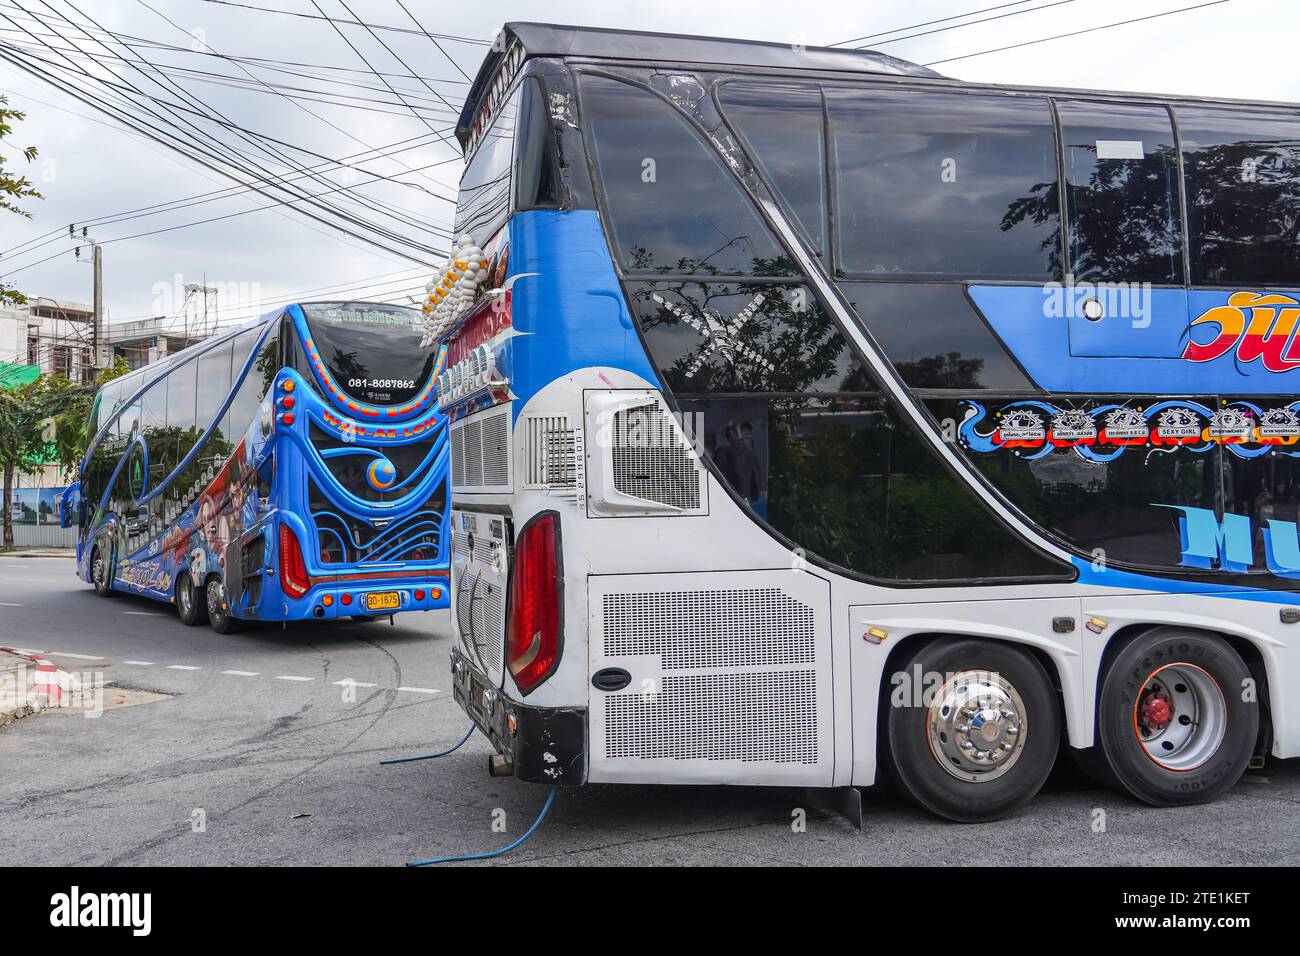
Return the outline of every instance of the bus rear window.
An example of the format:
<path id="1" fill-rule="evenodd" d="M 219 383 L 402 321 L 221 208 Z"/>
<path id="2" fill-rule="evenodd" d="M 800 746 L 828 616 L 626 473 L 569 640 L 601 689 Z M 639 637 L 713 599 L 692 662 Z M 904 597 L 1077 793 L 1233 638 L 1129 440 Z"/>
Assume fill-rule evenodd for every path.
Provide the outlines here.
<path id="1" fill-rule="evenodd" d="M 419 346 L 422 334 L 417 310 L 397 306 L 367 303 L 320 303 L 302 306 L 313 343 L 329 374 L 344 392 L 357 401 L 381 405 L 400 405 L 413 399 L 431 374 L 436 358 L 434 351 Z"/>

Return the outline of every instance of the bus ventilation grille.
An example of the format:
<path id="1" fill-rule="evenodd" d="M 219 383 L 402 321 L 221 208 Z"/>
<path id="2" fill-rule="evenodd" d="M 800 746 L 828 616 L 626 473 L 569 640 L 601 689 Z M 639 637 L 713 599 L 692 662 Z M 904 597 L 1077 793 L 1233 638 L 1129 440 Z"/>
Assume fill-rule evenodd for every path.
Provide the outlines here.
<path id="1" fill-rule="evenodd" d="M 609 694 L 604 715 L 606 757 L 815 764 L 819 759 L 815 617 L 813 609 L 775 587 L 740 590 L 711 590 L 607 594 L 603 596 L 603 656 L 611 658 L 657 655 L 661 658 L 662 677 L 656 693 Z"/>
<path id="2" fill-rule="evenodd" d="M 692 449 L 670 414 L 656 403 L 625 409 L 614 413 L 611 434 L 613 485 L 621 493 L 687 511 L 698 511 L 701 506 L 702 473 Z"/>
<path id="3" fill-rule="evenodd" d="M 454 490 L 467 492 L 500 493 L 510 491 L 510 406 L 505 406 L 451 426 L 451 482 Z"/>
<path id="4" fill-rule="evenodd" d="M 526 460 L 524 466 L 524 488 L 554 492 L 577 491 L 581 484 L 583 447 L 581 431 L 571 427 L 569 417 L 563 414 L 551 415 L 532 414 L 524 416 L 524 436 Z"/>
<path id="5" fill-rule="evenodd" d="M 451 569 L 457 630 L 463 650 L 486 670 L 488 677 L 494 679 L 501 673 L 504 646 L 505 617 L 504 610 L 504 574 L 496 570 L 500 565 L 493 540 L 485 534 L 471 535 L 461 530 L 454 530 L 451 539 L 452 562 Z"/>

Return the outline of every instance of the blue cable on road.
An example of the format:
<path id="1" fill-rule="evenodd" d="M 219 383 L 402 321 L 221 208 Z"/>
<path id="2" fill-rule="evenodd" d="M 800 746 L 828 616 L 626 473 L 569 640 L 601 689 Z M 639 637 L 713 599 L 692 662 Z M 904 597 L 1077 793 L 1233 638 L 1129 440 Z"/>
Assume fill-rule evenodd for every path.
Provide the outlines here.
<path id="1" fill-rule="evenodd" d="M 467 742 L 475 729 L 475 724 L 471 725 L 459 742 L 447 750 L 437 753 L 426 755 L 412 757 L 391 759 L 380 761 L 380 765 L 387 765 L 407 763 L 439 758 L 450 754 L 454 752 Z"/>
<path id="2" fill-rule="evenodd" d="M 540 825 L 550 809 L 558 791 L 558 787 L 553 784 L 538 817 L 524 834 L 516 841 L 502 849 L 480 853 L 434 858 L 406 863 L 406 867 L 420 867 L 450 862 L 462 862 L 489 859 L 499 857 L 522 845 Z"/>

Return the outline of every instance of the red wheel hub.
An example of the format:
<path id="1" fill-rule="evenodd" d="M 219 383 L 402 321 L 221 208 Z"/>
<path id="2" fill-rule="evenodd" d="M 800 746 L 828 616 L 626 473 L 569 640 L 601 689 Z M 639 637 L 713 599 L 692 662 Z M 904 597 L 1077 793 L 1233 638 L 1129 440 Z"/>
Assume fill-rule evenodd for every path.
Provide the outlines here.
<path id="1" fill-rule="evenodd" d="M 1151 732 L 1160 732 L 1167 728 L 1172 720 L 1174 712 L 1174 708 L 1172 702 L 1164 690 L 1147 693 L 1138 711 L 1142 722 Z"/>

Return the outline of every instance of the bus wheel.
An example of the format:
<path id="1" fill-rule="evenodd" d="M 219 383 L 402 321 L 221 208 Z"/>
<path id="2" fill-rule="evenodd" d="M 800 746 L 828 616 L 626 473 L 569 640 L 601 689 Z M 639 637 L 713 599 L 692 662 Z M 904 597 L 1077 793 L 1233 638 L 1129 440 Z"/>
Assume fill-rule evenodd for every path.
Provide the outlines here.
<path id="1" fill-rule="evenodd" d="M 1060 739 L 1060 705 L 1050 677 L 1035 657 L 1017 648 L 985 640 L 939 639 L 921 643 L 897 668 L 888 702 L 887 739 L 892 775 L 905 793 L 922 807 L 956 822 L 983 822 L 1003 817 L 1027 803 L 1043 785 L 1054 763 Z"/>
<path id="2" fill-rule="evenodd" d="M 96 594 L 105 597 L 112 597 L 115 593 L 111 586 L 111 554 L 107 553 L 105 548 L 98 544 L 93 547 L 90 562 L 90 576 L 92 585 Z"/>
<path id="3" fill-rule="evenodd" d="M 206 596 L 200 601 L 198 589 L 195 587 L 191 573 L 186 569 L 179 572 L 176 587 L 176 605 L 179 617 L 182 623 L 188 626 L 196 626 L 207 622 L 208 618 L 207 613 Z"/>
<path id="4" fill-rule="evenodd" d="M 1238 782 L 1247 767 L 1258 734 L 1259 720 L 1256 694 L 1244 694 L 1252 675 L 1242 659 L 1223 639 L 1211 634 L 1173 628 L 1156 628 L 1126 643 L 1112 660 L 1099 694 L 1097 731 L 1102 756 L 1118 784 L 1133 797 L 1155 806 L 1178 806 L 1211 800 Z"/>
<path id="5" fill-rule="evenodd" d="M 224 583 L 220 578 L 214 576 L 207 582 L 206 593 L 207 616 L 212 629 L 218 633 L 225 634 L 231 633 L 239 629 L 241 622 L 229 613 L 229 603 Z"/>

